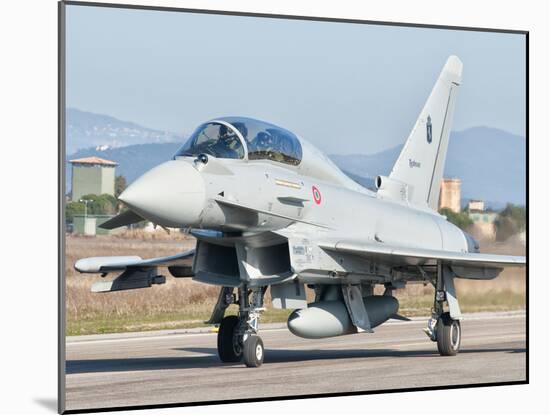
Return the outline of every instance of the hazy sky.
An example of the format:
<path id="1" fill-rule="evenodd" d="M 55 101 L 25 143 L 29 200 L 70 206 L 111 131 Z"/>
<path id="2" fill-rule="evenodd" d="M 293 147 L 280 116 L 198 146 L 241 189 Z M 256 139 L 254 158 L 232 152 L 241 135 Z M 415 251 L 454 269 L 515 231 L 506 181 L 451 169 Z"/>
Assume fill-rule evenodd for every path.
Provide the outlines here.
<path id="1" fill-rule="evenodd" d="M 524 35 L 395 27 L 357 24 L 302 21 L 74 6 L 67 6 L 67 106 L 105 114 L 149 127 L 189 134 L 199 123 L 218 116 L 241 115 L 262 119 L 291 129 L 330 154 L 370 153 L 393 147 L 405 140 L 447 57 L 455 53 L 464 63 L 463 83 L 458 97 L 453 130 L 482 125 L 498 128 L 525 136 L 525 39 Z"/>

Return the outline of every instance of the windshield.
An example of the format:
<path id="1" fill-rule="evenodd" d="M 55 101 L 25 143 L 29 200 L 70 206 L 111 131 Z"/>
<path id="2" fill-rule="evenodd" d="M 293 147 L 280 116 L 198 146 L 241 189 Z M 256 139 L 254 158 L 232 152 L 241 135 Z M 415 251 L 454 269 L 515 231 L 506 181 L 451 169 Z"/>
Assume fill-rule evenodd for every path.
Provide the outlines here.
<path id="1" fill-rule="evenodd" d="M 218 158 L 244 159 L 245 151 L 243 144 L 240 140 L 238 134 L 244 138 L 249 160 L 268 160 L 296 166 L 302 161 L 302 149 L 299 139 L 290 131 L 266 122 L 244 117 L 225 117 L 202 125 L 194 132 L 184 146 L 179 149 L 175 156 L 197 156 L 201 154 L 208 154 Z"/>
<path id="2" fill-rule="evenodd" d="M 232 129 L 221 123 L 213 122 L 202 125 L 195 131 L 184 145 L 177 152 L 174 156 L 197 156 L 200 154 L 206 154 L 211 155 L 217 158 L 223 158 L 240 159 L 244 158 L 244 148 L 237 134 Z"/>
<path id="3" fill-rule="evenodd" d="M 265 122 L 253 119 L 241 117 L 228 117 L 223 119 L 239 131 L 246 141 L 249 160 L 270 160 L 287 164 L 297 165 L 301 162 L 302 154 L 302 150 L 301 145 L 298 139 L 292 132 Z"/>
<path id="4" fill-rule="evenodd" d="M 301 148 L 298 141 L 294 139 L 292 135 L 286 133 L 285 131 L 274 128 L 268 128 L 259 132 L 256 136 L 249 144 L 249 151 L 248 156 L 250 160 L 259 159 L 267 159 L 294 165 L 299 165 L 301 158 Z"/>

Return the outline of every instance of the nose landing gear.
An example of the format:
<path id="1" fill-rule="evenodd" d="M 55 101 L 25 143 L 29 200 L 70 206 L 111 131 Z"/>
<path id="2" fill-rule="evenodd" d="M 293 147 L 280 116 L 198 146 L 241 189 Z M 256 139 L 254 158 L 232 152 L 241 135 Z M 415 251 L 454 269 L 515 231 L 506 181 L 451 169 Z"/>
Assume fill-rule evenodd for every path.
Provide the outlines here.
<path id="1" fill-rule="evenodd" d="M 261 338 L 257 335 L 259 318 L 261 313 L 266 309 L 263 306 L 263 297 L 265 293 L 265 287 L 258 287 L 250 290 L 245 286 L 239 288 L 239 316 L 230 316 L 224 317 L 220 324 L 217 341 L 218 351 L 218 355 L 223 362 L 237 362 L 244 360 L 245 365 L 249 367 L 258 367 L 262 365 L 264 358 L 264 347 Z M 249 299 L 250 294 L 252 294 L 251 302 Z"/>

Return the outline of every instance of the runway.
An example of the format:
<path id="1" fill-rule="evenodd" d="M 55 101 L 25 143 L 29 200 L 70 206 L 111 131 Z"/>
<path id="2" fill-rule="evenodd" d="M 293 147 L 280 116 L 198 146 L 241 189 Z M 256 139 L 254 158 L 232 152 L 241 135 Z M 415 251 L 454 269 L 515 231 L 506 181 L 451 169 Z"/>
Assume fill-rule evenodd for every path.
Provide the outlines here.
<path id="1" fill-rule="evenodd" d="M 460 353 L 454 357 L 439 357 L 436 344 L 430 341 L 422 331 L 427 318 L 406 322 L 389 322 L 377 328 L 374 334 L 364 333 L 320 340 L 308 340 L 295 337 L 285 328 L 266 329 L 260 332 L 266 348 L 265 362 L 261 368 L 247 368 L 242 364 L 222 364 L 218 359 L 216 347 L 216 333 L 183 333 L 179 331 L 74 337 L 67 339 L 66 392 L 66 409 L 82 409 L 253 398 L 436 386 L 513 381 L 524 381 L 526 377 L 526 321 L 524 312 L 467 315 L 462 322 L 462 343 Z"/>

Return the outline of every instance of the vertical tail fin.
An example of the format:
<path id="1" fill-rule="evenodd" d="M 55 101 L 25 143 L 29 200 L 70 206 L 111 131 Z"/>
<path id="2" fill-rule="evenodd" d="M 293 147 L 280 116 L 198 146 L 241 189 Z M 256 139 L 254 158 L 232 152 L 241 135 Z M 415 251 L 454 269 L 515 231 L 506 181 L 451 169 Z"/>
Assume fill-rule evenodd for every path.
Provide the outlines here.
<path id="1" fill-rule="evenodd" d="M 427 205 L 432 209 L 437 210 L 440 187 L 443 174 L 451 127 L 458 87 L 461 82 L 463 64 L 457 56 L 450 56 L 447 61 L 428 98 L 389 176 L 392 179 L 407 185 L 408 198 L 411 203 L 423 206 Z"/>

